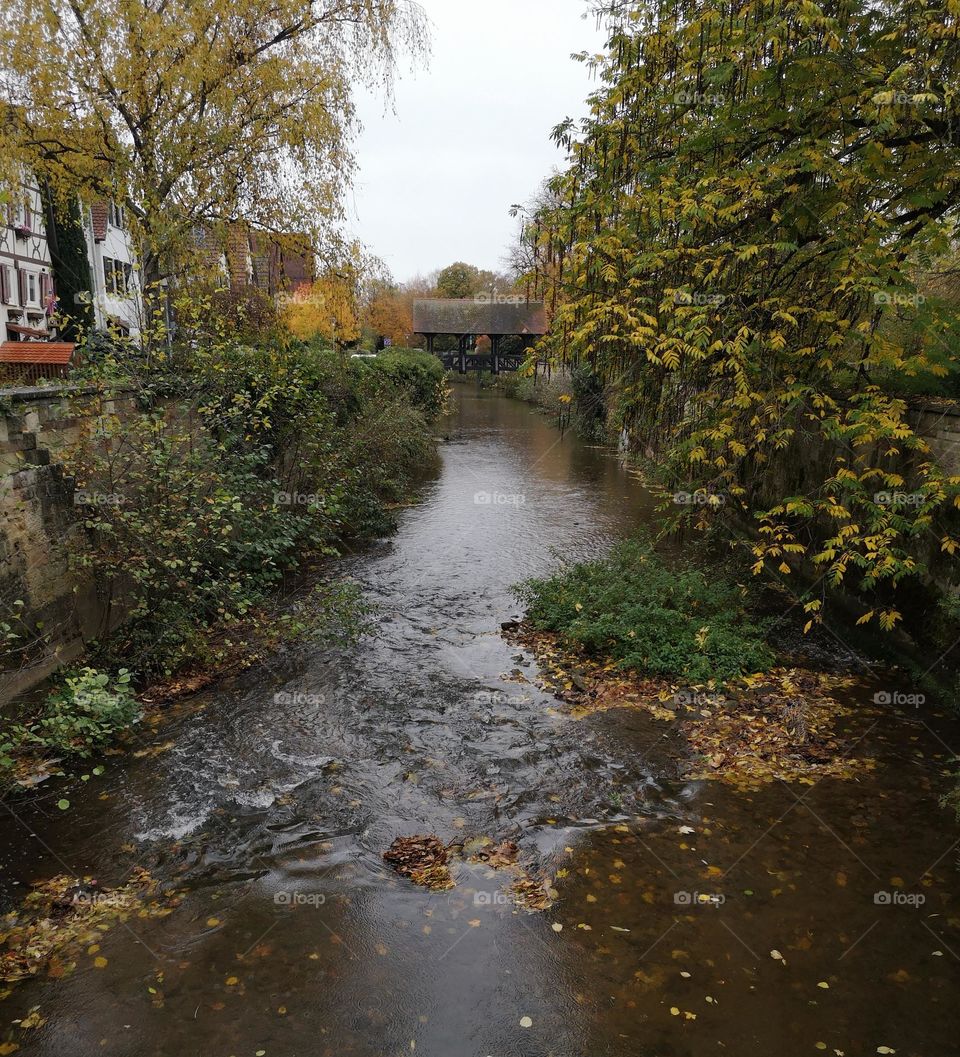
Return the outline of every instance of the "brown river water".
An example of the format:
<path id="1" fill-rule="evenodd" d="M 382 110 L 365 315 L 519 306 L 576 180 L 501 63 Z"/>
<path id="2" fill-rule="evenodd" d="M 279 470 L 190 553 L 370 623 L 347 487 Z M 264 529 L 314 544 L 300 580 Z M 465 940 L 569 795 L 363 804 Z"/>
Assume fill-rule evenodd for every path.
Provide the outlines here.
<path id="1" fill-rule="evenodd" d="M 141 738 L 166 751 L 107 758 L 105 774 L 87 782 L 55 780 L 32 795 L 7 800 L 0 825 L 0 887 L 9 907 L 31 883 L 57 874 L 94 875 L 105 887 L 122 884 L 137 864 L 185 895 L 179 907 L 162 919 L 131 918 L 103 935 L 100 967 L 84 952 L 68 977 L 27 981 L 0 1005 L 0 1028 L 38 1004 L 46 1023 L 21 1039 L 19 1053 L 58 1057 L 393 1057 L 805 1057 L 809 1055 L 947 1057 L 960 1053 L 960 825 L 939 803 L 960 738 L 957 723 L 927 710 L 891 708 L 879 723 L 874 708 L 848 721 L 857 756 L 875 756 L 877 769 L 857 780 L 771 785 L 756 793 L 678 777 L 670 725 L 630 710 L 573 719 L 535 685 L 536 664 L 499 634 L 501 622 L 519 615 L 510 585 L 570 557 L 594 555 L 650 517 L 654 501 L 611 454 L 585 445 L 524 405 L 459 386 L 440 471 L 393 537 L 342 563 L 378 608 L 376 631 L 349 649 L 297 646 L 183 704 Z M 515 840 L 528 867 L 554 877 L 558 901 L 542 914 L 518 910 L 487 868 L 457 863 L 453 890 L 432 893 L 393 874 L 381 857 L 395 836 L 436 832 L 446 843 L 484 835 Z M 849 698 L 866 706 L 881 683 L 860 664 L 863 677 Z"/>

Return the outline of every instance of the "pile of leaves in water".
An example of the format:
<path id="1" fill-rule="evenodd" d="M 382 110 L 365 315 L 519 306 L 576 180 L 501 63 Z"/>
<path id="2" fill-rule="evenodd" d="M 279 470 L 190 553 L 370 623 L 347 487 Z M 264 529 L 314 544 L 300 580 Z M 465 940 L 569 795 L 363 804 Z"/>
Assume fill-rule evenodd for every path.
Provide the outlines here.
<path id="1" fill-rule="evenodd" d="M 508 840 L 497 842 L 487 836 L 471 839 L 458 845 L 446 846 L 437 836 L 430 834 L 395 838 L 383 857 L 397 873 L 432 891 L 444 891 L 454 888 L 457 884 L 449 869 L 455 855 L 473 866 L 484 866 L 493 871 L 505 871 L 510 878 L 509 893 L 515 905 L 530 911 L 546 910 L 555 900 L 558 894 L 547 881 L 531 873 L 519 863 L 520 848 L 515 842 Z"/>
<path id="2" fill-rule="evenodd" d="M 42 974 L 52 978 L 64 977 L 75 969 L 81 950 L 85 950 L 97 968 L 104 968 L 108 959 L 98 954 L 104 934 L 117 922 L 125 921 L 132 915 L 142 918 L 162 917 L 172 912 L 180 897 L 173 893 L 157 894 L 158 884 L 145 869 L 136 867 L 124 885 L 109 891 L 99 889 L 93 880 L 60 875 L 34 886 L 19 908 L 8 913 L 0 922 L 0 981 L 8 985 Z M 0 997 L 5 997 L 10 988 L 0 990 Z"/>
<path id="3" fill-rule="evenodd" d="M 675 723 L 692 752 L 682 767 L 690 779 L 716 779 L 744 788 L 753 788 L 776 779 L 810 784 L 823 777 L 850 778 L 873 768 L 873 760 L 851 756 L 851 746 L 837 728 L 839 721 L 855 712 L 835 698 L 834 692 L 853 683 L 846 677 L 792 668 L 779 668 L 730 680 L 721 692 L 708 685 L 681 685 L 663 678 L 624 672 L 614 661 L 601 661 L 574 647 L 559 636 L 521 625 L 509 638 L 534 652 L 541 671 L 543 688 L 568 705 L 575 718 L 614 708 L 643 708 L 659 721 Z"/>
<path id="4" fill-rule="evenodd" d="M 447 848 L 439 838 L 433 835 L 417 835 L 396 838 L 384 854 L 384 858 L 398 874 L 411 880 L 416 884 L 437 891 L 453 888 L 455 884 L 447 868 L 448 854 Z"/>

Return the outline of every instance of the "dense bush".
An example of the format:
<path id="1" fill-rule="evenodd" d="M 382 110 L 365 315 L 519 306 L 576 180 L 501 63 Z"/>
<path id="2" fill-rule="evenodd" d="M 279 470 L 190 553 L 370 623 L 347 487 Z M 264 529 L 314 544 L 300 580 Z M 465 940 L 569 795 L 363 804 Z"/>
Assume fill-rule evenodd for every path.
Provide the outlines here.
<path id="1" fill-rule="evenodd" d="M 123 668 L 113 680 L 107 675 L 88 667 L 63 678 L 61 685 L 49 694 L 38 716 L 28 723 L 16 725 L 5 731 L 0 748 L 0 768 L 10 768 L 16 755 L 25 751 L 54 752 L 86 757 L 94 748 L 109 741 L 133 722 L 140 709 L 130 686 L 130 674 Z"/>
<path id="2" fill-rule="evenodd" d="M 647 541 L 627 541 L 616 546 L 606 558 L 572 565 L 550 578 L 528 580 L 516 589 L 527 608 L 527 618 L 535 629 L 557 633 L 568 643 L 593 655 L 611 658 L 622 668 L 694 683 L 719 682 L 770 667 L 774 657 L 764 640 L 764 624 L 747 614 L 745 590 L 719 574 L 682 563 L 667 565 Z"/>
<path id="3" fill-rule="evenodd" d="M 97 420 L 96 431 L 68 459 L 68 469 L 90 501 L 80 507 L 87 535 L 74 560 L 118 599 L 128 619 L 102 648 L 105 662 L 123 658 L 140 678 L 171 671 L 191 659 L 204 660 L 208 630 L 245 620 L 283 576 L 299 568 L 304 555 L 333 554 L 341 540 L 381 533 L 392 527 L 391 507 L 402 499 L 434 455 L 430 419 L 440 406 L 430 386 L 432 365 L 399 363 L 370 370 L 365 361 L 347 359 L 319 348 L 297 342 L 255 347 L 232 345 L 199 351 L 190 401 L 160 402 L 141 417 Z"/>
<path id="4" fill-rule="evenodd" d="M 444 369 L 438 357 L 419 349 L 403 348 L 389 348 L 380 353 L 372 360 L 360 361 L 375 371 L 382 373 L 393 385 L 407 394 L 413 406 L 432 418 L 438 416 L 443 410 L 446 398 Z"/>

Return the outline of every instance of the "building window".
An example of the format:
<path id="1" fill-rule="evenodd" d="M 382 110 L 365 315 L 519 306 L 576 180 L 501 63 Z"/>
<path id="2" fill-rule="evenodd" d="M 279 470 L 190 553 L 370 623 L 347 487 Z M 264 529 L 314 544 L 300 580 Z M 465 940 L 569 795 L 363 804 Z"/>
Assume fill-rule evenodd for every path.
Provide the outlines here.
<path id="1" fill-rule="evenodd" d="M 104 289 L 105 293 L 121 297 L 126 296 L 129 286 L 129 280 L 131 272 L 131 264 L 105 256 L 103 260 L 103 269 Z"/>
<path id="2" fill-rule="evenodd" d="M 14 267 L 10 265 L 0 265 L 0 298 L 6 305 L 19 305 L 19 296 L 17 288 L 17 276 Z"/>
<path id="3" fill-rule="evenodd" d="M 108 223 L 112 226 L 121 229 L 125 229 L 125 212 L 124 207 L 111 200 L 108 205 Z"/>
<path id="4" fill-rule="evenodd" d="M 32 307 L 40 307 L 40 301 L 39 280 L 38 275 L 34 272 L 26 272 L 26 298 L 27 306 Z"/>

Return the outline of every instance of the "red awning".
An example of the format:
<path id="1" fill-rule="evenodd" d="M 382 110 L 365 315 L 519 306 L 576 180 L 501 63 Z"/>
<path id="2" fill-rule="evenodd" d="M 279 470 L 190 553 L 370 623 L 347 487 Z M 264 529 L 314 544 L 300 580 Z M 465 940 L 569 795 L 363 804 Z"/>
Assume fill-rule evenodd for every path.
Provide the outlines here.
<path id="1" fill-rule="evenodd" d="M 62 342 L 7 341 L 0 344 L 0 363 L 52 364 L 59 365 L 68 365 L 73 355 L 76 343 Z"/>
<path id="2" fill-rule="evenodd" d="M 7 323 L 6 325 L 7 329 L 31 338 L 47 339 L 48 333 L 46 330 L 24 326 L 19 324 Z"/>

